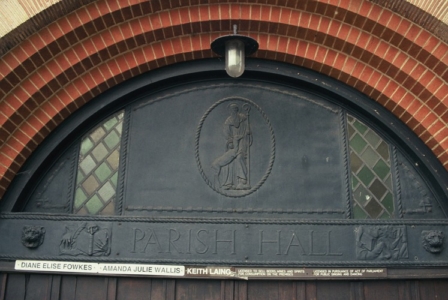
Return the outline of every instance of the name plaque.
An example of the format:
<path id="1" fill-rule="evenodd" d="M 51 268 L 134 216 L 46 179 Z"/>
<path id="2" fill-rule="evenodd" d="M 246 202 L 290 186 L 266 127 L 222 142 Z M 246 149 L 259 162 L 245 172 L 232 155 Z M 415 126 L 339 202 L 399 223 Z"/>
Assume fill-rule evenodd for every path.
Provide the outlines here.
<path id="1" fill-rule="evenodd" d="M 247 280 L 252 279 L 295 279 L 344 278 L 383 278 L 387 277 L 387 268 L 361 268 L 357 269 L 349 268 L 328 268 L 324 269 L 320 268 L 265 268 L 259 267 L 255 268 L 237 267 L 207 266 L 160 265 L 144 264 L 110 263 L 101 263 L 79 262 L 26 260 L 16 260 L 14 270 L 21 271 L 52 272 L 61 273 L 95 274 L 104 275 L 123 275 L 175 277 L 196 278 L 228 278 L 243 279 Z"/>
<path id="2" fill-rule="evenodd" d="M 20 260 L 16 260 L 14 268 L 15 270 L 44 272 L 77 273 L 81 273 L 112 274 L 154 276 L 185 276 L 185 266 L 141 264 L 94 263 L 86 262 L 52 261 Z"/>

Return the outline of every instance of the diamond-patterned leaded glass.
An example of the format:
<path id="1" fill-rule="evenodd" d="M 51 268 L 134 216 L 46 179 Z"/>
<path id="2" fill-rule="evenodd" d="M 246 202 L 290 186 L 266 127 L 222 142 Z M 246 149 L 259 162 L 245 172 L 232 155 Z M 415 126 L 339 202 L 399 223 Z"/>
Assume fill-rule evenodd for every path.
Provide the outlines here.
<path id="1" fill-rule="evenodd" d="M 350 159 L 352 193 L 354 202 L 353 205 L 353 217 L 356 219 L 364 219 L 368 218 L 377 219 L 388 219 L 393 217 L 394 209 L 394 200 L 392 186 L 391 161 L 389 147 L 387 143 L 370 128 L 352 116 L 348 116 L 348 131 L 349 137 Z"/>
<path id="2" fill-rule="evenodd" d="M 83 215 L 90 214 L 114 215 L 115 211 L 115 203 L 118 173 L 120 145 L 124 112 L 121 111 L 97 127 L 84 137 L 81 142 L 77 178 L 75 196 L 73 209 L 74 213 Z"/>

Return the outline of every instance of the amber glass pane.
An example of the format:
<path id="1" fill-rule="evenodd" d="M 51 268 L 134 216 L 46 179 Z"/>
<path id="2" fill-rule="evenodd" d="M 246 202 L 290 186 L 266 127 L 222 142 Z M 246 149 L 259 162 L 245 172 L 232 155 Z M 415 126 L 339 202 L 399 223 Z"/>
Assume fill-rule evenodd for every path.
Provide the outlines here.
<path id="1" fill-rule="evenodd" d="M 77 214 L 94 214 L 113 215 L 115 211 L 115 203 L 117 182 L 118 174 L 120 146 L 123 118 L 124 113 L 122 110 L 94 129 L 82 139 L 80 147 L 80 154 L 78 164 L 78 170 L 73 212 Z"/>

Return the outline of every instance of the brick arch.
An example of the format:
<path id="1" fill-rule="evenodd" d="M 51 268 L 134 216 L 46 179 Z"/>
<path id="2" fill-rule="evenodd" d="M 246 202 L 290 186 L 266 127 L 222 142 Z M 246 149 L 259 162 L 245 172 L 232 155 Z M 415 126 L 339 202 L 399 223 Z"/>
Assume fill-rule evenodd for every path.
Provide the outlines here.
<path id="1" fill-rule="evenodd" d="M 230 32 L 232 23 L 238 24 L 241 32 L 259 40 L 260 48 L 255 57 L 285 62 L 309 68 L 342 81 L 367 95 L 387 108 L 412 129 L 433 151 L 448 170 L 448 84 L 448 46 L 429 32 L 386 9 L 366 1 L 327 1 L 303 2 L 276 6 L 256 3 L 239 3 L 235 0 L 230 3 L 189 5 L 189 1 L 155 1 L 130 4 L 104 0 L 80 8 L 44 28 L 3 56 L 0 62 L 0 97 L 0 136 L 2 144 L 0 152 L 0 197 L 21 166 L 42 140 L 68 116 L 96 96 L 117 84 L 145 72 L 179 62 L 214 57 L 208 46 L 214 38 Z M 171 7 L 166 9 L 159 3 L 170 3 Z"/>

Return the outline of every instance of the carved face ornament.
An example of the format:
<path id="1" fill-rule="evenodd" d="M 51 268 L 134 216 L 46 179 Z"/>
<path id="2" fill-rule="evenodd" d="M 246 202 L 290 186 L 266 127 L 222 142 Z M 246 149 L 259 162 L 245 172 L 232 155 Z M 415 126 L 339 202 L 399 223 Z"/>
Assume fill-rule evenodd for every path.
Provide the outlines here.
<path id="1" fill-rule="evenodd" d="M 38 247 L 43 243 L 45 234 L 45 229 L 44 227 L 34 226 L 24 226 L 22 232 L 22 243 L 25 247 L 30 248 L 36 248 Z"/>
<path id="2" fill-rule="evenodd" d="M 444 235 L 442 231 L 436 230 L 431 230 L 429 231 L 422 231 L 421 238 L 422 236 L 422 244 L 425 250 L 431 253 L 440 253 L 443 249 L 443 241 Z"/>

